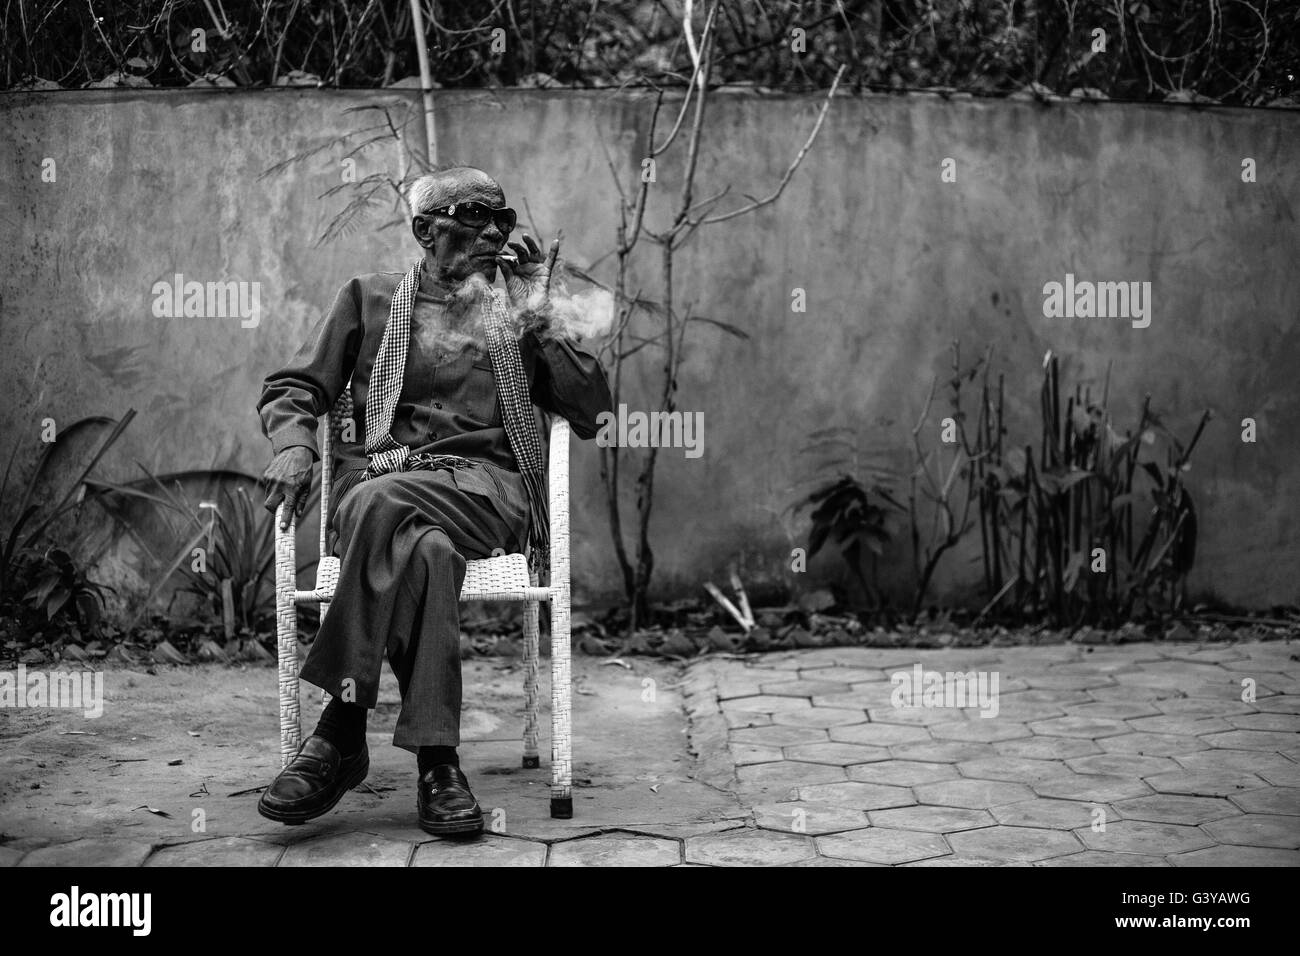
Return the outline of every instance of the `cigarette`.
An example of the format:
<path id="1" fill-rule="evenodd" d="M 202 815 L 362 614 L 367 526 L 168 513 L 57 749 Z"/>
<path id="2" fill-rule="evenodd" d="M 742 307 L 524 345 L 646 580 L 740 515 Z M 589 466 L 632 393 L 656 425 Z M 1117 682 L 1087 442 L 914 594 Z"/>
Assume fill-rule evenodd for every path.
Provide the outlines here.
<path id="1" fill-rule="evenodd" d="M 518 258 L 513 255 L 505 253 L 498 253 L 497 258 L 512 265 L 517 264 Z"/>

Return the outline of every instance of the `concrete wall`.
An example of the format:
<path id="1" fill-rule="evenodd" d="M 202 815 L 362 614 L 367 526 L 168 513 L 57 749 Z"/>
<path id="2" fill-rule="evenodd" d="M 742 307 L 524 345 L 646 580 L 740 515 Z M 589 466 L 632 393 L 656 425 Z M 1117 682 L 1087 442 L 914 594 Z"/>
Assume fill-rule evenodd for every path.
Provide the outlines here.
<path id="1" fill-rule="evenodd" d="M 658 593 L 700 594 L 699 582 L 738 560 L 749 582 L 793 582 L 788 555 L 807 528 L 777 517 L 809 470 L 798 450 L 812 429 L 842 424 L 895 467 L 909 468 L 909 435 L 933 374 L 945 375 L 953 337 L 971 357 L 991 343 L 1007 381 L 1011 440 L 1036 440 L 1037 387 L 1045 351 L 1063 356 L 1062 381 L 1100 388 L 1108 366 L 1117 428 L 1133 426 L 1144 391 L 1185 438 L 1206 406 L 1216 412 L 1187 475 L 1201 514 L 1195 591 L 1254 606 L 1299 601 L 1300 417 L 1297 249 L 1300 119 L 1296 112 L 963 100 L 914 97 L 837 98 L 819 140 L 778 203 L 734 223 L 703 228 L 676 259 L 678 304 L 746 329 L 744 343 L 700 323 L 689 338 L 678 406 L 705 412 L 704 457 L 662 451 L 652 532 Z M 401 114 L 415 101 L 405 94 L 285 90 L 25 94 L 0 97 L 0 197 L 6 241 L 0 252 L 0 369 L 11 388 L 0 412 L 5 447 L 36 443 L 41 419 L 141 411 L 107 471 L 128 478 L 136 459 L 157 472 L 215 465 L 261 473 L 268 451 L 253 409 L 262 376 L 292 353 L 346 277 L 406 267 L 416 250 L 403 227 L 374 231 L 392 212 L 386 200 L 366 226 L 323 248 L 313 244 L 345 199 L 319 195 L 340 182 L 342 148 L 327 149 L 283 174 L 259 179 L 270 165 L 376 118 L 349 108 L 388 102 Z M 505 91 L 439 93 L 440 154 L 494 171 L 512 203 L 547 236 L 563 227 L 566 257 L 587 265 L 613 246 L 617 199 L 598 138 L 604 138 L 626 183 L 638 171 L 649 99 L 633 94 Z M 806 136 L 820 100 L 717 95 L 696 193 L 765 194 Z M 619 590 L 592 444 L 574 442 L 575 576 L 580 596 L 609 596 Z M 1042 285 L 1069 272 L 1081 279 L 1151 281 L 1154 311 L 1147 329 L 1120 319 L 1044 319 Z M 154 318 L 152 285 L 177 273 L 200 280 L 260 281 L 262 321 Z M 979 577 L 978 534 L 942 568 L 937 594 L 960 597 Z M 681 180 L 676 151 L 660 160 L 649 220 L 660 225 Z M 383 142 L 358 155 L 357 174 L 399 173 L 400 150 Z M 646 349 L 629 374 L 627 401 L 644 408 L 658 368 Z M 910 557 L 900 543 L 885 559 L 885 580 L 901 584 Z M 645 246 L 635 282 L 657 296 L 657 261 Z M 1239 421 L 1257 419 L 1259 443 L 1242 444 Z M 838 573 L 836 562 L 819 560 L 804 581 Z M 1242 158 L 1255 159 L 1258 182 L 1242 183 Z M 943 159 L 955 159 L 957 182 L 939 182 Z M 793 288 L 806 290 L 807 312 L 791 312 Z M 56 160 L 57 182 L 41 181 L 44 158 Z"/>

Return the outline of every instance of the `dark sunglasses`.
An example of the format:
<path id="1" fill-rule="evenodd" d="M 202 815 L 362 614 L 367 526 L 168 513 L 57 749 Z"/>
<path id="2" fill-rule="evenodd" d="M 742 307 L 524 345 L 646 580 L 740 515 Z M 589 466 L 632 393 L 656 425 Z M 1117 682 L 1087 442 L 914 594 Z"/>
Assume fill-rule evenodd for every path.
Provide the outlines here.
<path id="1" fill-rule="evenodd" d="M 432 213 L 444 213 L 463 225 L 473 228 L 482 228 L 492 221 L 502 233 L 507 235 L 514 230 L 517 222 L 516 211 L 508 207 L 494 208 L 476 201 L 470 201 L 433 209 Z"/>

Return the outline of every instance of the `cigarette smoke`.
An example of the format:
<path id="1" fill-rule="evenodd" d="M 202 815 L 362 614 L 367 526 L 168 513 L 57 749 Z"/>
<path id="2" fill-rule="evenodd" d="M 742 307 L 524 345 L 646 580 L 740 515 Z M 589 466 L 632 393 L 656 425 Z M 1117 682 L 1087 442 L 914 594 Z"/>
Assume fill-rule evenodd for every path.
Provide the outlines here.
<path id="1" fill-rule="evenodd" d="M 449 290 L 445 322 L 436 324 L 415 324 L 413 329 L 422 350 L 436 356 L 441 361 L 473 346 L 486 350 L 486 334 L 482 314 L 483 297 L 491 293 L 492 287 L 480 273 L 476 273 Z M 537 333 L 543 338 L 584 339 L 603 336 L 611 330 L 615 318 L 613 294 L 596 286 L 574 294 L 570 290 L 562 264 L 557 264 L 556 273 L 552 278 L 546 324 Z M 510 308 L 511 332 L 517 336 L 522 335 L 525 325 L 522 308 Z"/>

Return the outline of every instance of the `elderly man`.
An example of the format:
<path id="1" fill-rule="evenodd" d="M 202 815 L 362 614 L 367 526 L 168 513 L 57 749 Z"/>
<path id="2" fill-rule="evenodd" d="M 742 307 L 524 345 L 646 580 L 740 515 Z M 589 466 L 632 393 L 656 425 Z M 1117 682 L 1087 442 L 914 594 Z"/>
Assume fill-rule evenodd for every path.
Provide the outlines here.
<path id="1" fill-rule="evenodd" d="M 409 272 L 368 274 L 351 279 L 289 365 L 267 376 L 258 410 L 275 455 L 264 476 L 267 509 L 303 512 L 315 459 L 317 417 L 329 411 L 350 381 L 355 441 L 341 441 L 329 521 L 342 571 L 329 609 L 300 676 L 333 695 L 314 732 L 259 800 L 261 815 L 289 824 L 301 824 L 328 811 L 367 776 L 366 716 L 375 704 L 385 651 L 403 699 L 392 743 L 416 754 L 418 824 L 430 834 L 480 833 L 484 820 L 458 760 L 461 683 L 457 602 L 468 560 L 490 556 L 496 548 L 544 556 L 547 543 L 545 486 L 534 405 L 567 419 L 581 439 L 597 435 L 597 416 L 613 405 L 605 375 L 597 359 L 551 322 L 549 291 L 559 240 L 545 256 L 532 238 L 506 243 L 517 221 L 496 181 L 478 169 L 453 166 L 417 180 L 409 192 L 413 235 L 424 252 Z M 491 288 L 500 267 L 508 296 Z"/>

